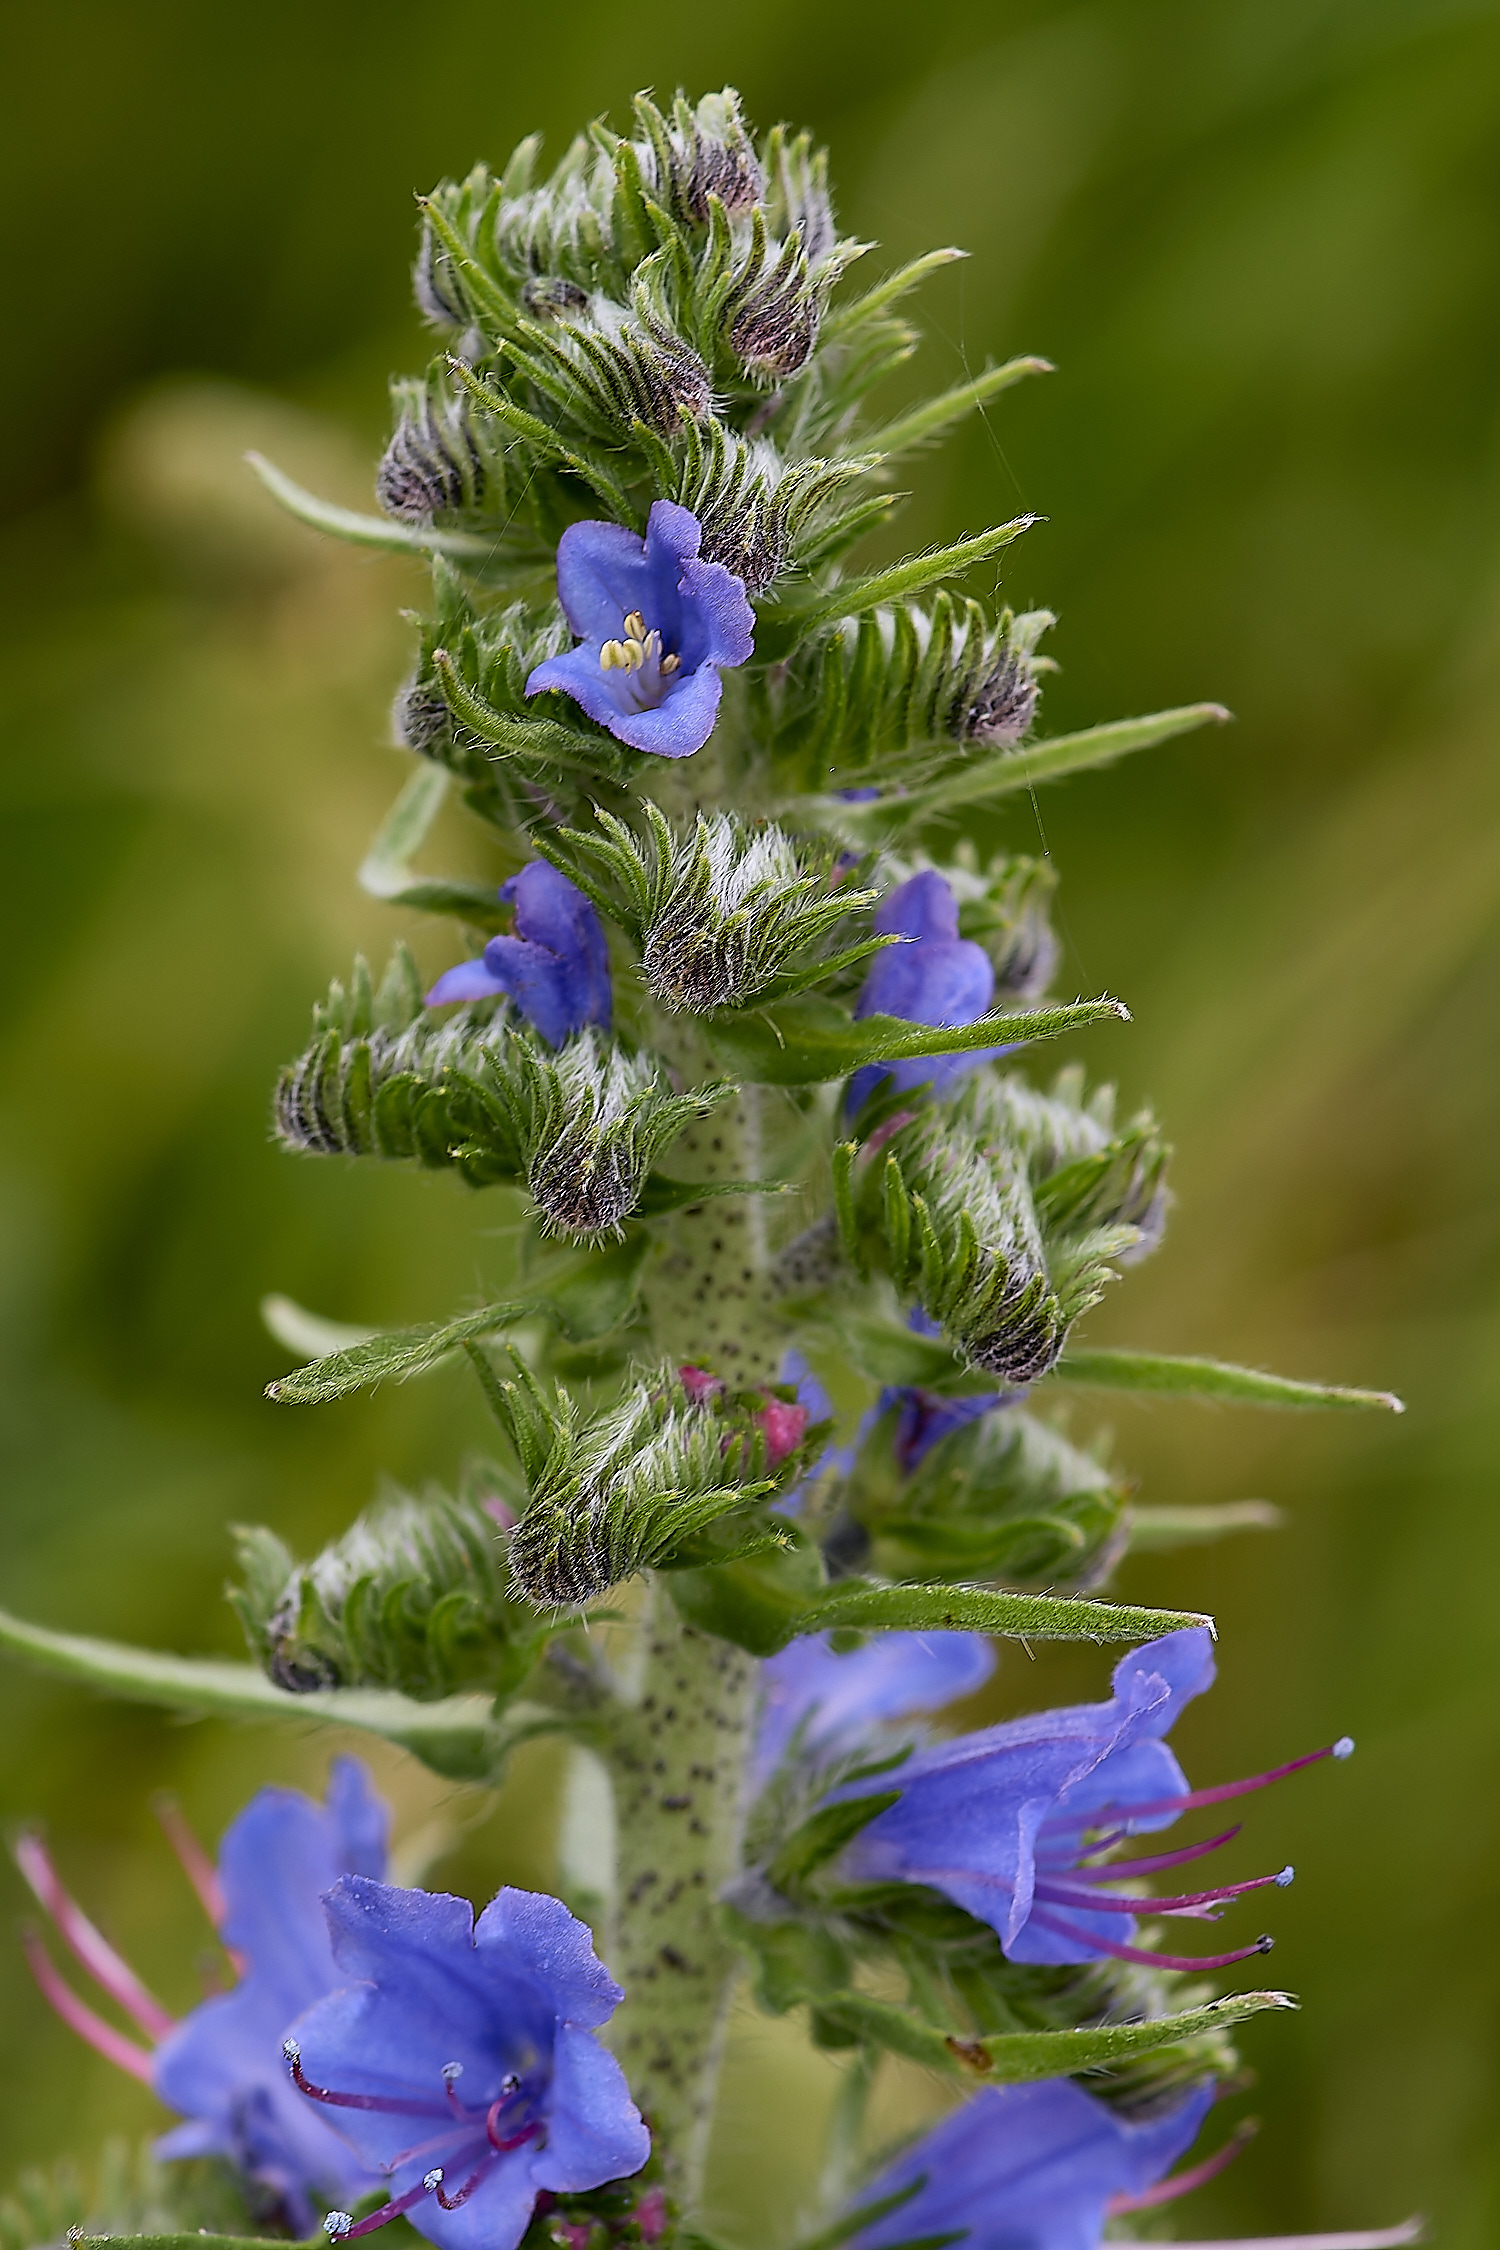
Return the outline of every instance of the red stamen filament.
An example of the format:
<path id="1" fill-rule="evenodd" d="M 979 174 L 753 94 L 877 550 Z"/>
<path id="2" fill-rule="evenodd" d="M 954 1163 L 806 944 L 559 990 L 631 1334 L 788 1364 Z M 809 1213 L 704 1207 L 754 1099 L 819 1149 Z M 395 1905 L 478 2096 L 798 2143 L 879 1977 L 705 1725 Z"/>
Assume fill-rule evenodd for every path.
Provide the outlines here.
<path id="1" fill-rule="evenodd" d="M 63 2021 L 101 2055 L 142 2082 L 151 2084 L 153 2055 L 117 2031 L 74 1994 L 57 1971 L 36 1931 L 26 1929 L 22 1934 L 22 1944 L 33 1975 L 45 1998 Z"/>
<path id="2" fill-rule="evenodd" d="M 110 1999 L 114 2000 L 155 2044 L 175 2028 L 175 2019 L 163 2008 L 65 1890 L 39 1837 L 23 1834 L 15 1846 L 16 1863 L 41 1906 L 51 1918 L 64 1944 Z"/>
<path id="3" fill-rule="evenodd" d="M 1174 1897 L 1143 1896 L 1136 1898 L 1118 1898 L 1096 1893 L 1074 1891 L 1062 1885 L 1038 1884 L 1034 1894 L 1038 1900 L 1092 1912 L 1111 1912 L 1145 1915 L 1158 1913 L 1191 1915 L 1199 1918 L 1218 1919 L 1206 1910 L 1250 1891 L 1281 1882 L 1281 1877 L 1272 1875 L 1251 1879 L 1194 1894 L 1184 1894 Z"/>
<path id="4" fill-rule="evenodd" d="M 1193 2167 L 1134 2195 L 1122 2193 L 1111 2196 L 1106 2214 L 1111 2217 L 1153 2208 L 1176 2200 L 1210 2181 L 1228 2167 L 1255 2136 L 1259 2126 L 1252 2120 L 1246 2120 L 1239 2125 L 1234 2133 L 1219 2150 Z"/>
<path id="5" fill-rule="evenodd" d="M 1242 1832 L 1242 1824 L 1238 1823 L 1213 1838 L 1169 1852 L 1114 1863 L 1098 1868 L 1052 1862 L 1061 1866 L 1077 1880 L 1102 1884 L 1169 1870 L 1203 1857 L 1237 1837 Z M 1079 1858 L 1092 1858 L 1103 1846 L 1097 1846 Z M 1039 1870 L 1043 1862 L 1038 1858 Z"/>
<path id="6" fill-rule="evenodd" d="M 283 2050 L 293 2081 L 300 2091 L 315 2101 L 333 2106 L 392 2115 L 431 2118 L 447 2122 L 450 2114 L 446 2108 L 409 2098 L 395 2098 L 335 2092 L 315 2085 L 304 2076 L 299 2053 L 293 2041 L 284 2042 Z"/>
<path id="7" fill-rule="evenodd" d="M 1082 1944 L 1116 1958 L 1149 1966 L 1196 1972 L 1228 1967 L 1254 1955 L 1268 1953 L 1274 1941 L 1266 1935 L 1248 1946 L 1220 1955 L 1178 1957 L 1121 1943 L 1090 1932 L 1079 1931 L 1061 1919 L 1034 1909 L 1029 1919 L 1033 1925 L 1075 1943 Z M 1149 1913 L 1151 1901 L 1144 1902 Z"/>

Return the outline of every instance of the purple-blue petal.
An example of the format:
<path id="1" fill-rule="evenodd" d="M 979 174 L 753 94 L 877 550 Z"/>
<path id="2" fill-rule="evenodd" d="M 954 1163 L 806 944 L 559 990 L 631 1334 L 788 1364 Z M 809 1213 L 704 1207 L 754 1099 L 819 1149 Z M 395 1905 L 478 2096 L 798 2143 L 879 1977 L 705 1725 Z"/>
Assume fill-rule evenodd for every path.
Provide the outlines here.
<path id="1" fill-rule="evenodd" d="M 1199 2086 L 1169 2109 L 1137 2121 L 1124 2115 L 1065 2078 L 983 2089 L 876 2177 L 859 2199 L 867 2206 L 922 2181 L 909 2201 L 851 2237 L 851 2250 L 884 2250 L 900 2241 L 964 2230 L 964 2250 L 1097 2250 L 1110 2200 L 1117 2195 L 1137 2196 L 1156 2184 L 1192 2144 L 1215 2097 L 1212 2085 Z"/>
<path id="2" fill-rule="evenodd" d="M 460 963 L 442 973 L 426 996 L 426 1006 L 433 1007 L 499 996 L 507 990 L 503 981 L 491 973 L 482 957 Z"/>
<path id="3" fill-rule="evenodd" d="M 681 673 L 657 708 L 621 715 L 607 723 L 616 737 L 635 749 L 668 758 L 688 757 L 703 747 L 713 732 L 722 694 L 722 680 L 711 664 L 706 662 L 695 671 Z"/>
<path id="4" fill-rule="evenodd" d="M 577 2191 L 633 2174 L 646 2162 L 652 2145 L 649 2132 L 631 2100 L 625 2076 L 616 2059 L 588 2030 L 566 2022 L 558 2031 L 553 2052 L 553 2090 L 546 2148 L 532 2166 L 537 2185 L 556 2191 Z"/>
<path id="5" fill-rule="evenodd" d="M 557 551 L 558 596 L 572 630 L 585 640 L 597 644 L 620 636 L 624 617 L 632 610 L 651 608 L 659 590 L 660 570 L 653 568 L 642 539 L 626 527 L 607 521 L 588 520 L 571 524 L 562 534 Z"/>
<path id="6" fill-rule="evenodd" d="M 937 870 L 922 870 L 889 893 L 878 905 L 872 919 L 876 934 L 901 936 L 925 944 L 951 942 L 958 939 L 958 906 L 951 884 Z"/>
<path id="7" fill-rule="evenodd" d="M 864 1646 L 844 1654 L 835 1653 L 826 1635 L 801 1637 L 762 1667 L 762 1706 L 753 1762 L 752 1781 L 762 1782 L 779 1761 L 801 1727 L 808 1748 L 831 1749 L 858 1742 L 865 1730 L 879 1723 L 937 1710 L 982 1686 L 994 1669 L 995 1657 L 990 1642 L 980 1634 L 938 1631 L 923 1634 L 890 1632 L 874 1635 Z"/>
<path id="8" fill-rule="evenodd" d="M 1162 1740 L 1187 1701 L 1210 1686 L 1214 1672 L 1211 1639 L 1203 1628 L 1186 1628 L 1132 1652 L 1116 1666 L 1109 1703 L 1066 1707 L 1003 1723 L 916 1753 L 888 1785 L 901 1788 L 899 1802 L 877 1816 L 848 1848 L 845 1862 L 856 1879 L 929 1883 L 995 1929 L 1012 1957 L 1038 1961 L 1091 1959 L 1090 1924 L 1076 1939 L 1029 1928 L 1037 1835 L 1043 1820 L 1185 1792 L 1182 1771 Z M 1130 1820 L 1131 1829 L 1143 1832 L 1171 1825 L 1171 1810 Z M 851 1783 L 839 1796 L 866 1795 L 881 1782 Z M 1128 1940 L 1130 1923 L 1115 1916 L 1113 1936 Z"/>

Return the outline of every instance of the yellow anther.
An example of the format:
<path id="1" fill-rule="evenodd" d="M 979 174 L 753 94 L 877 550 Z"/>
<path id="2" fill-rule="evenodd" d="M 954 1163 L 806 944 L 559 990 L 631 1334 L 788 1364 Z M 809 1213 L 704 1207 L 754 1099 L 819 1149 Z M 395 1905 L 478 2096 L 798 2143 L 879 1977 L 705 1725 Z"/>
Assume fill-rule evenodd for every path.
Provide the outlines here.
<path id="1" fill-rule="evenodd" d="M 625 632 L 628 638 L 644 644 L 647 630 L 642 614 L 636 610 L 627 614 L 624 620 Z"/>
<path id="2" fill-rule="evenodd" d="M 617 640 L 608 640 L 603 643 L 600 650 L 600 661 L 601 669 L 607 671 L 613 668 L 629 669 L 629 661 L 624 645 Z"/>
<path id="3" fill-rule="evenodd" d="M 661 660 L 660 670 L 664 674 L 673 674 L 680 668 L 680 657 L 675 654 L 669 654 Z"/>

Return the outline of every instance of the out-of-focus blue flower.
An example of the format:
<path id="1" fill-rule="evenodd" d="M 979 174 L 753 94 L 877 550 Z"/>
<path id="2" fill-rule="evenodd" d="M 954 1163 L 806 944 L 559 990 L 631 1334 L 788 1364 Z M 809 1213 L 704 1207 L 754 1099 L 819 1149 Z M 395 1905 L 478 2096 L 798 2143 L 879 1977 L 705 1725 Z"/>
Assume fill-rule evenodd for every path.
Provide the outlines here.
<path id="1" fill-rule="evenodd" d="M 1185 1957 L 1143 1950 L 1132 1943 L 1135 1913 L 1215 1920 L 1226 1903 L 1243 1892 L 1290 1881 L 1293 1870 L 1183 1896 L 1117 1899 L 1106 1886 L 1190 1863 L 1239 1831 L 1148 1858 L 1105 1860 L 1100 1856 L 1128 1836 L 1166 1828 L 1187 1810 L 1239 1796 L 1328 1755 L 1345 1757 L 1354 1746 L 1347 1739 L 1268 1773 L 1193 1793 L 1164 1739 L 1183 1706 L 1210 1685 L 1215 1674 L 1210 1637 L 1203 1628 L 1186 1628 L 1130 1653 L 1115 1668 L 1111 1701 L 1063 1708 L 1007 1722 L 920 1752 L 893 1772 L 844 1786 L 841 1798 L 899 1787 L 900 1800 L 876 1816 L 846 1850 L 845 1865 L 854 1880 L 914 1882 L 933 1886 L 996 1930 L 1010 1959 L 1038 1963 L 1077 1963 L 1105 1956 L 1186 1969 L 1225 1966 L 1271 1946 L 1268 1937 L 1224 1955 Z"/>
<path id="2" fill-rule="evenodd" d="M 201 2003 L 165 2038 L 156 2053 L 152 2082 L 161 2099 L 187 2119 L 156 2144 L 162 2158 L 222 2155 L 277 2195 L 294 2227 L 305 2233 L 314 2221 L 309 2191 L 344 2202 L 375 2184 L 365 2165 L 287 2083 L 280 2041 L 291 2021 L 338 1982 L 320 1896 L 345 1874 L 383 1875 L 389 1814 L 358 1760 L 335 1759 L 323 1807 L 293 1789 L 268 1788 L 259 1792 L 229 1827 L 222 1842 L 218 1870 L 225 1908 L 219 1935 L 243 1969 L 235 1988 Z"/>
<path id="3" fill-rule="evenodd" d="M 712 733 L 722 691 L 721 668 L 741 666 L 753 652 L 754 616 L 743 581 L 723 565 L 700 560 L 702 525 L 688 508 L 658 500 L 649 512 L 645 541 L 619 524 L 590 520 L 572 524 L 562 535 L 557 554 L 558 598 L 580 645 L 535 667 L 525 684 L 528 697 L 551 688 L 564 692 L 620 740 L 642 751 L 679 759 L 699 751 Z"/>
<path id="4" fill-rule="evenodd" d="M 428 1006 L 506 995 L 553 1048 L 589 1024 L 610 1029 L 612 994 L 607 942 L 599 914 L 582 891 L 548 862 L 536 859 L 500 888 L 499 899 L 514 908 L 515 931 L 492 938 L 479 958 L 444 972 L 427 996 Z"/>
<path id="5" fill-rule="evenodd" d="M 1145 2195 L 1193 2141 L 1215 2096 L 1211 2085 L 1196 2088 L 1168 2111 L 1139 2123 L 1123 2116 L 1066 2078 L 985 2088 L 878 2176 L 860 2202 L 867 2206 L 910 2189 L 907 2201 L 852 2236 L 849 2250 L 880 2250 L 897 2243 L 963 2231 L 963 2250 L 1097 2250 L 1111 2207 L 1126 2208 Z"/>
<path id="6" fill-rule="evenodd" d="M 1027 1395 L 1023 1390 L 952 1397 L 909 1386 L 887 1389 L 880 1399 L 880 1412 L 896 1409 L 897 1419 L 892 1445 L 898 1466 L 906 1474 L 913 1472 L 923 1459 L 945 1436 L 997 1410 L 1017 1403 Z"/>
<path id="7" fill-rule="evenodd" d="M 515 2250 L 541 2193 L 581 2191 L 636 2172 L 649 2155 L 650 2139 L 617 2062 L 595 2035 L 624 1995 L 596 1958 L 589 1931 L 554 1897 L 503 1888 L 475 1922 L 471 1905 L 459 1898 L 387 1886 L 355 1876 L 338 1882 L 324 1901 L 342 1987 L 317 2003 L 291 2028 L 285 2050 L 308 2117 L 335 2123 L 367 2165 L 388 2179 L 392 2200 L 364 2221 L 329 2214 L 328 2230 L 336 2239 L 364 2233 L 401 2213 L 443 2250 Z"/>
<path id="8" fill-rule="evenodd" d="M 957 902 L 949 882 L 930 868 L 902 883 L 883 900 L 872 918 L 876 934 L 903 937 L 907 942 L 886 947 L 874 959 L 854 1011 L 857 1018 L 879 1013 L 933 1026 L 956 1027 L 977 1021 L 991 1006 L 995 983 L 994 966 L 983 946 L 959 936 Z M 960 1077 L 1008 1049 L 997 1047 L 864 1066 L 852 1076 L 846 1101 L 850 1113 L 858 1109 L 883 1077 L 902 1090 L 927 1085 L 935 1095 L 947 1092 Z"/>
<path id="9" fill-rule="evenodd" d="M 804 1746 L 824 1752 L 855 1744 L 875 1724 L 935 1710 L 978 1689 L 991 1676 L 996 1658 L 985 1635 L 941 1630 L 925 1633 L 880 1632 L 856 1650 L 837 1655 L 827 1635 L 802 1636 L 763 1665 L 761 1713 L 752 1764 L 752 1783 L 758 1787 L 780 1761 L 800 1728 Z"/>

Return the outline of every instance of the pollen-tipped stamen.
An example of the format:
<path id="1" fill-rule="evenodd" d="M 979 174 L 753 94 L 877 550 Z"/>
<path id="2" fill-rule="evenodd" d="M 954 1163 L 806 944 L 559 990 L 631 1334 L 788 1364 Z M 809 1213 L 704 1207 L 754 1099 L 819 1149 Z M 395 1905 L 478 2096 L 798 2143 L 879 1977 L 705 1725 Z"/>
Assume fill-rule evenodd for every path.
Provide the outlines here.
<path id="1" fill-rule="evenodd" d="M 1263 1935 L 1251 1944 L 1221 1955 L 1175 1956 L 1105 1938 L 1092 1931 L 1080 1931 L 1062 1919 L 1034 1909 L 1029 1918 L 1030 1924 L 1051 1934 L 1122 1960 L 1150 1967 L 1188 1972 L 1204 1972 L 1230 1967 L 1252 1956 L 1269 1953 L 1275 1941 L 1268 1935 Z M 1149 1914 L 1153 1901 L 1140 1902 Z"/>
<path id="2" fill-rule="evenodd" d="M 1112 1897 L 1107 1895 L 1073 1890 L 1064 1885 L 1038 1883 L 1034 1896 L 1047 1903 L 1076 1907 L 1091 1912 L 1113 1912 L 1131 1914 L 1188 1914 L 1228 1902 L 1245 1893 L 1271 1885 L 1286 1887 L 1294 1872 L 1289 1866 L 1276 1874 L 1249 1879 L 1196 1893 L 1174 1896 Z"/>
<path id="3" fill-rule="evenodd" d="M 326 2105 L 391 2115 L 433 2118 L 447 2122 L 451 2114 L 448 2108 L 406 2097 L 396 2098 L 339 2092 L 314 2085 L 302 2071 L 299 2042 L 289 2037 L 282 2042 L 282 2049 L 294 2084 L 306 2097 Z"/>
<path id="4" fill-rule="evenodd" d="M 1175 1815 L 1221 1802 L 1264 1788 L 1298 1771 L 1331 1757 L 1342 1760 L 1352 1754 L 1355 1745 L 1350 1737 L 1342 1737 L 1334 1743 L 1258 1775 L 1204 1789 L 1152 1800 L 1098 1806 L 1084 1813 L 1055 1815 L 1042 1824 L 1041 1835 L 1049 1836 L 1068 1831 L 1086 1830 L 1097 1823 L 1102 1815 L 1128 1823 L 1163 1814 Z M 1131 1833 L 1128 1824 L 1123 1833 Z"/>
<path id="5" fill-rule="evenodd" d="M 440 2190 L 444 2174 L 440 2168 L 428 2172 L 417 2185 L 357 2222 L 349 2212 L 331 2210 L 325 2217 L 324 2228 L 331 2239 L 342 2242 L 356 2239 L 374 2231 L 402 2215 L 426 2196 Z"/>
<path id="6" fill-rule="evenodd" d="M 1213 2180 L 1240 2155 L 1259 2130 L 1256 2120 L 1243 2120 L 1220 2149 L 1196 2165 L 1135 2194 L 1121 2192 L 1111 2197 L 1106 2209 L 1108 2217 L 1121 2216 L 1129 2212 L 1152 2209 L 1178 2199 Z"/>

